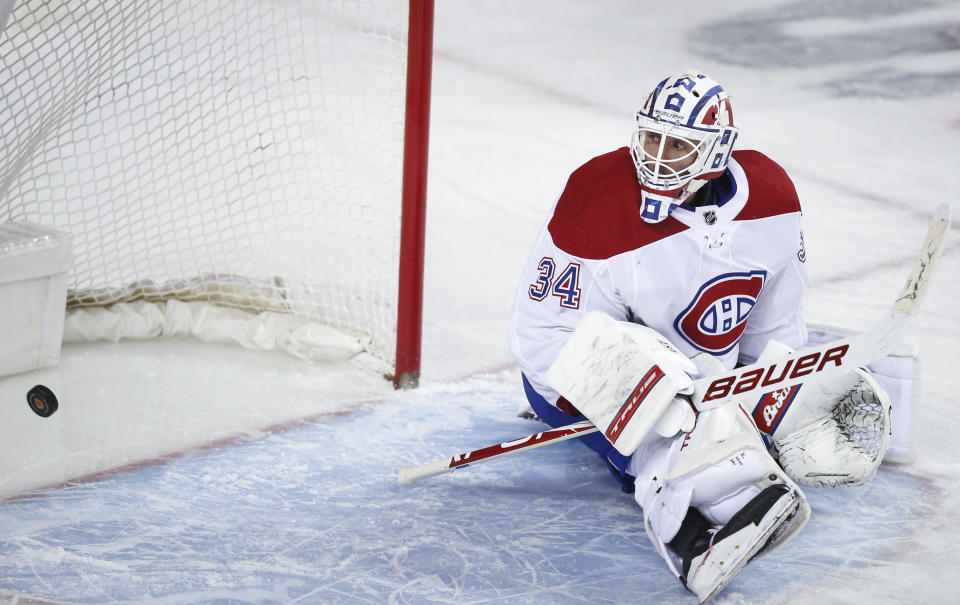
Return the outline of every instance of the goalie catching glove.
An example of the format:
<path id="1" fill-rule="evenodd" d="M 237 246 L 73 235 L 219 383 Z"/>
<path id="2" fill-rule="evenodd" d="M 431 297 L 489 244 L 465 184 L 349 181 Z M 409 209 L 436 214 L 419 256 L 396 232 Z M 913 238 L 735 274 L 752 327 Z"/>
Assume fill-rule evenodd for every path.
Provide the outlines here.
<path id="1" fill-rule="evenodd" d="M 855 368 L 836 372 L 816 381 L 770 392 L 764 395 L 754 407 L 753 418 L 759 429 L 773 441 L 773 452 L 788 475 L 801 486 L 830 487 L 860 485 L 870 480 L 875 474 L 887 450 L 891 434 L 891 401 L 887 393 L 865 369 Z M 772 340 L 760 356 L 761 360 L 794 352 L 790 348 Z"/>

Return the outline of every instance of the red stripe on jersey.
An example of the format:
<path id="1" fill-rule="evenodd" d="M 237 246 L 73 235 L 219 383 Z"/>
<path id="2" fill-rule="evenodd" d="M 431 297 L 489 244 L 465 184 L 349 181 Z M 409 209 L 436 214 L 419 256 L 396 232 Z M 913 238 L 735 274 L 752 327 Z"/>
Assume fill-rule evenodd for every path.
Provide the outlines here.
<path id="1" fill-rule="evenodd" d="M 744 207 L 734 220 L 753 220 L 801 211 L 798 195 L 792 182 L 781 166 L 760 152 L 751 150 L 735 151 L 732 156 L 746 173 L 749 189 L 749 197 Z"/>
<path id="2" fill-rule="evenodd" d="M 647 223 L 640 218 L 640 189 L 634 164 L 628 148 L 624 147 L 592 159 L 572 173 L 558 202 L 548 229 L 556 246 L 571 255 L 588 259 L 604 259 L 637 249 L 686 230 L 686 226 L 672 217 L 658 224 Z M 749 194 L 747 202 L 735 220 L 753 220 L 802 211 L 794 185 L 782 167 L 762 153 L 750 149 L 733 152 L 733 157 L 743 169 L 747 177 Z"/>
<path id="3" fill-rule="evenodd" d="M 560 396 L 556 404 L 556 407 L 566 414 L 572 417 L 576 417 L 583 416 L 581 412 L 567 400 L 562 396 Z"/>
<path id="4" fill-rule="evenodd" d="M 554 244 L 563 251 L 577 257 L 589 259 L 604 259 L 642 247 L 685 230 L 686 226 L 671 217 L 658 224 L 645 223 L 640 217 L 640 189 L 634 164 L 628 148 L 624 147 L 594 158 L 573 172 L 567 183 L 548 226 Z"/>

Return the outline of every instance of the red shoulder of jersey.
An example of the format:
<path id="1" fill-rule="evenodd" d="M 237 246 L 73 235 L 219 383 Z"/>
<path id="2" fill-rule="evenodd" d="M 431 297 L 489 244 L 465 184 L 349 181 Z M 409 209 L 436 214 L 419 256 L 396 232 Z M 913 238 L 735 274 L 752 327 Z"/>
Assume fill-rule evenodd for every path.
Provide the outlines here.
<path id="1" fill-rule="evenodd" d="M 799 199 L 793 183 L 782 167 L 760 152 L 749 150 L 735 151 L 732 156 L 743 169 L 749 184 L 749 197 L 744 207 L 734 220 L 752 220 L 801 211 Z"/>
<path id="2" fill-rule="evenodd" d="M 636 249 L 687 229 L 685 225 L 671 217 L 658 224 L 645 223 L 640 217 L 640 189 L 633 161 L 627 148 L 624 147 L 592 159 L 572 173 L 560 198 L 548 226 L 555 245 L 565 252 L 578 257 L 592 259 L 603 259 Z"/>

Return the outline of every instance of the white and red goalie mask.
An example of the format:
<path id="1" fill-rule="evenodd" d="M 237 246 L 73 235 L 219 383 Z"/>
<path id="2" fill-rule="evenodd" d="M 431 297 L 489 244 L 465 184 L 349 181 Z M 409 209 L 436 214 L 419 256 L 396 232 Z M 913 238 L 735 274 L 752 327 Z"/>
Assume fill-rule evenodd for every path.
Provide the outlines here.
<path id="1" fill-rule="evenodd" d="M 714 79 L 692 70 L 662 80 L 649 95 L 636 115 L 637 127 L 631 142 L 631 151 L 641 189 L 641 218 L 647 222 L 656 223 L 665 220 L 670 213 L 709 180 L 719 177 L 726 170 L 738 131 L 734 126 L 728 95 Z"/>

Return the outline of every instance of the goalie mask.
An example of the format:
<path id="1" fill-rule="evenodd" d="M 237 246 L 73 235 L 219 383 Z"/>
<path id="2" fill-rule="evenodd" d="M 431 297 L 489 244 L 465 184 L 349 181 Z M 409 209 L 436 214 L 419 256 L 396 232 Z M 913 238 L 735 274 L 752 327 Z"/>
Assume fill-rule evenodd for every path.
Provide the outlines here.
<path id="1" fill-rule="evenodd" d="M 631 140 L 631 151 L 641 189 L 641 218 L 646 222 L 659 223 L 694 193 L 707 181 L 719 177 L 726 170 L 738 131 L 733 125 L 732 112 L 727 94 L 716 81 L 693 70 L 662 80 L 649 95 L 636 115 L 637 128 Z"/>

